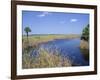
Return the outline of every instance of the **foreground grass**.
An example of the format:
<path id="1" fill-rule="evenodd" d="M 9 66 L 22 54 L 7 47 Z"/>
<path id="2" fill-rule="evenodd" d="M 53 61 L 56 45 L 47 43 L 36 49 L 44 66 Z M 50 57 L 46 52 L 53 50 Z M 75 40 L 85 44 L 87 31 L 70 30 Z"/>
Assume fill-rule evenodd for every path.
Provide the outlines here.
<path id="1" fill-rule="evenodd" d="M 29 53 L 27 53 L 29 54 L 25 53 L 23 55 L 22 61 L 23 59 L 22 64 L 23 69 L 36 68 L 43 68 L 56 67 L 67 67 L 72 65 L 72 63 L 70 62 L 71 61 L 66 58 L 61 57 L 58 52 L 57 52 L 53 54 L 51 53 L 47 53 L 49 52 L 41 48 L 40 50 L 39 48 L 39 56 L 37 57 L 31 57 Z"/>

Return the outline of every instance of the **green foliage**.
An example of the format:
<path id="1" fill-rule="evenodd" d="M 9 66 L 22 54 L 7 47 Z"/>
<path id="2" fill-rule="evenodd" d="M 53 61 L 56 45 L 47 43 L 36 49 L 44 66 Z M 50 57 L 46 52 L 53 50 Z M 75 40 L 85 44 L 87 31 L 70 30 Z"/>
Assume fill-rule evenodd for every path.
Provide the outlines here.
<path id="1" fill-rule="evenodd" d="M 27 44 L 28 44 L 28 33 L 32 31 L 31 30 L 29 27 L 25 27 L 24 31 L 26 32 L 27 36 Z M 28 46 L 28 45 L 27 45 L 27 46 Z"/>
<path id="2" fill-rule="evenodd" d="M 27 33 L 32 31 L 31 30 L 29 27 L 25 27 L 24 31 Z"/>
<path id="3" fill-rule="evenodd" d="M 89 41 L 89 24 L 83 29 L 81 39 L 83 39 L 87 41 Z"/>
<path id="4" fill-rule="evenodd" d="M 28 33 L 32 31 L 31 30 L 29 27 L 25 27 L 24 31 L 26 32 L 27 36 L 27 41 L 28 39 Z"/>
<path id="5" fill-rule="evenodd" d="M 85 60 L 89 61 L 89 23 L 83 30 L 81 38 L 82 39 L 80 45 L 80 49 L 83 54 Z"/>

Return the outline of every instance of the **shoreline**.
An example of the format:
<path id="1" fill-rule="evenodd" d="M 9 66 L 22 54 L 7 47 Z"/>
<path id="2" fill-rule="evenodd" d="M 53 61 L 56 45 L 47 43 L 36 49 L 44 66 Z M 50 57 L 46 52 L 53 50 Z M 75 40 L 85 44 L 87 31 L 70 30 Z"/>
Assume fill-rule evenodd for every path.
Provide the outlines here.
<path id="1" fill-rule="evenodd" d="M 35 47 L 33 46 L 37 46 L 39 44 L 44 43 L 55 40 L 64 39 L 73 39 L 80 38 L 80 36 L 78 35 L 43 35 L 45 36 L 41 35 L 43 36 L 29 36 L 29 45 Z M 23 48 L 27 42 L 26 36 L 25 36 L 21 38 L 24 40 L 22 41 L 23 45 Z"/>
<path id="2" fill-rule="evenodd" d="M 80 49 L 85 59 L 85 60 L 89 61 L 89 43 L 87 41 L 83 40 L 81 40 L 80 45 Z"/>

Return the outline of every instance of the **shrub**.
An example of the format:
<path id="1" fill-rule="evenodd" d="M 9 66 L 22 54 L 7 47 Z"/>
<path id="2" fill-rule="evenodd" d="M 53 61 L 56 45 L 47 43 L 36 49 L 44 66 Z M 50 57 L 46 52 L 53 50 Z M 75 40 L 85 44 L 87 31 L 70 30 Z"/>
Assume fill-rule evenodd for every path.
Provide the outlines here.
<path id="1" fill-rule="evenodd" d="M 89 41 L 89 24 L 83 29 L 81 39 L 88 41 Z"/>

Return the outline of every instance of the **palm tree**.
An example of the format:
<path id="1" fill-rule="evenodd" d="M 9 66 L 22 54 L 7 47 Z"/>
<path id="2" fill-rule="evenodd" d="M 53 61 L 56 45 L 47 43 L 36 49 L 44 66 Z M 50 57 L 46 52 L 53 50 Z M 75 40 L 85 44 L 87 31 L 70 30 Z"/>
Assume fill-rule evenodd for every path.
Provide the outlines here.
<path id="1" fill-rule="evenodd" d="M 28 33 L 32 31 L 31 30 L 29 27 L 25 27 L 24 31 L 26 32 L 27 36 L 27 43 L 28 41 Z"/>

